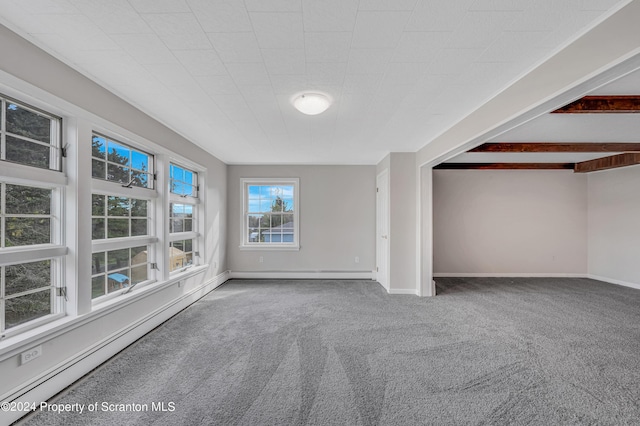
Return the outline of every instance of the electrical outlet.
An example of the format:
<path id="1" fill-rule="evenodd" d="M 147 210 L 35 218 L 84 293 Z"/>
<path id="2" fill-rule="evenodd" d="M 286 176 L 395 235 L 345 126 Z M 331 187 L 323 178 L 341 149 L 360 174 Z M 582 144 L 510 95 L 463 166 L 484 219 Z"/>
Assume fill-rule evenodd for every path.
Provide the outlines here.
<path id="1" fill-rule="evenodd" d="M 263 256 L 260 256 L 259 259 L 259 263 L 263 263 L 264 261 L 264 260 Z"/>
<path id="2" fill-rule="evenodd" d="M 359 256 L 356 256 L 355 259 L 355 263 L 358 264 L 360 260 Z"/>
<path id="3" fill-rule="evenodd" d="M 41 356 L 42 354 L 42 346 L 40 345 L 38 346 L 30 349 L 22 353 L 21 354 L 21 365 L 23 365 Z"/>

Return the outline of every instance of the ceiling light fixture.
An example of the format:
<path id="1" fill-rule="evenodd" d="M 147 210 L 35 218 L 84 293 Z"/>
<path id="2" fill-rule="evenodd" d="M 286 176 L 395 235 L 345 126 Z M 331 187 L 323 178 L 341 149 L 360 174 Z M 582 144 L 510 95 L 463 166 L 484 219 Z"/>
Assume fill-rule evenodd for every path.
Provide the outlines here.
<path id="1" fill-rule="evenodd" d="M 331 99 L 326 95 L 314 92 L 300 94 L 294 97 L 293 102 L 294 107 L 299 111 L 307 115 L 317 115 L 327 110 L 331 104 Z"/>

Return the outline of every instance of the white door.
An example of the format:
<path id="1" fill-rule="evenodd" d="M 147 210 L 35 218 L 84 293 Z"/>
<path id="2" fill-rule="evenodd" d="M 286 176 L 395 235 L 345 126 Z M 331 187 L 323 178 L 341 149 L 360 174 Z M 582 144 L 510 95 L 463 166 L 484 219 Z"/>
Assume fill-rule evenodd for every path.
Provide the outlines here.
<path id="1" fill-rule="evenodd" d="M 376 204 L 376 280 L 389 292 L 389 209 L 390 205 L 389 200 L 389 175 L 388 170 L 385 170 L 377 176 L 376 187 L 377 187 Z"/>

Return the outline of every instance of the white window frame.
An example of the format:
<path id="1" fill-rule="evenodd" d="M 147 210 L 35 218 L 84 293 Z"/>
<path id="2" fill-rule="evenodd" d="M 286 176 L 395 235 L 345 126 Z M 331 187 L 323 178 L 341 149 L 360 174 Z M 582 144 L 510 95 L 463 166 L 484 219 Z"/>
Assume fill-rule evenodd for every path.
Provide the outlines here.
<path id="1" fill-rule="evenodd" d="M 300 217 L 299 178 L 240 178 L 240 193 L 242 217 L 240 221 L 241 227 L 241 243 L 239 248 L 242 250 L 278 250 L 283 251 L 292 250 L 296 251 L 300 249 L 299 217 Z M 250 242 L 248 232 L 249 208 L 248 204 L 249 196 L 248 187 L 251 185 L 293 185 L 294 189 L 294 209 L 293 213 L 294 221 L 294 241 L 290 243 L 281 243 Z"/>
<path id="2" fill-rule="evenodd" d="M 91 239 L 92 253 L 105 252 L 147 245 L 147 251 L 148 275 L 147 280 L 113 292 L 91 299 L 93 306 L 98 305 L 130 292 L 137 288 L 141 288 L 154 283 L 161 277 L 157 269 L 158 246 L 159 239 L 156 235 L 156 214 L 155 201 L 159 196 L 156 181 L 151 182 L 150 188 L 125 185 L 119 182 L 106 180 L 96 177 L 91 177 L 91 194 L 110 196 L 115 196 L 147 200 L 148 204 L 147 208 L 148 220 L 147 226 L 148 236 L 133 236 L 114 238 L 107 238 L 96 240 Z M 94 129 L 91 137 L 99 136 L 144 153 L 150 156 L 149 164 L 151 177 L 155 176 L 157 154 L 150 152 L 149 148 L 143 147 L 127 138 L 110 136 L 108 132 L 101 131 Z M 104 233 L 109 233 L 107 228 Z M 85 140 L 78 143 L 86 143 Z"/>
<path id="3" fill-rule="evenodd" d="M 191 166 L 187 166 L 182 161 L 170 159 L 168 166 L 168 172 L 167 176 L 168 190 L 167 218 L 168 236 L 164 249 L 168 251 L 167 262 L 168 260 L 167 269 L 170 275 L 174 275 L 185 271 L 193 267 L 201 264 L 202 247 L 200 227 L 201 220 L 204 216 L 202 203 L 200 197 L 201 192 L 200 185 L 202 178 L 202 172 Z M 196 190 L 196 196 L 188 196 L 176 194 L 171 191 L 171 164 L 193 173 L 195 180 L 193 185 Z M 171 204 L 187 204 L 193 206 L 192 225 L 192 230 L 184 232 L 170 232 L 170 222 L 171 213 L 170 208 Z M 171 271 L 170 248 L 170 244 L 181 240 L 192 240 L 192 264 Z"/>
<path id="4" fill-rule="evenodd" d="M 11 337 L 66 316 L 65 258 L 68 252 L 64 239 L 65 215 L 65 191 L 68 181 L 62 169 L 62 159 L 61 138 L 63 122 L 61 117 L 11 97 L 0 94 L 0 105 L 2 110 L 0 122 L 2 133 L 0 140 L 0 146 L 2 150 L 0 183 L 40 188 L 51 190 L 51 205 L 50 216 L 51 237 L 49 243 L 42 244 L 0 248 L 0 266 L 8 266 L 46 260 L 51 261 L 51 283 L 50 287 L 51 301 L 51 313 L 4 330 L 5 298 L 0 299 L 0 338 Z M 6 152 L 6 115 L 5 106 L 7 102 L 14 103 L 20 107 L 51 119 L 50 163 L 48 169 L 4 160 Z M 42 288 L 25 291 L 25 295 L 42 291 Z M 5 185 L 1 185 L 1 198 L 5 197 Z M 21 137 L 22 139 L 43 145 L 47 144 Z M 4 287 L 4 277 L 0 277 L 0 286 Z"/>

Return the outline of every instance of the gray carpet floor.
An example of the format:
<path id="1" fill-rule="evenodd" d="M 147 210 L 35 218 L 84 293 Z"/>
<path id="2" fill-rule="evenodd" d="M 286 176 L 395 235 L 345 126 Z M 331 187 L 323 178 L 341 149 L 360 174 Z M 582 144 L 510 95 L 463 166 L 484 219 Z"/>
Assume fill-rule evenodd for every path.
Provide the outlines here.
<path id="1" fill-rule="evenodd" d="M 102 412 L 75 414 L 36 413 L 23 422 L 28 425 L 529 425 L 640 425 L 640 291 L 585 279 L 439 278 L 437 298 L 389 295 L 377 283 L 369 281 L 230 281 L 145 336 L 51 402 L 88 404 L 94 402 L 149 404 L 149 412 Z M 174 411 L 151 411 L 152 402 L 174 403 Z"/>

